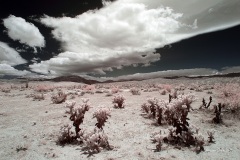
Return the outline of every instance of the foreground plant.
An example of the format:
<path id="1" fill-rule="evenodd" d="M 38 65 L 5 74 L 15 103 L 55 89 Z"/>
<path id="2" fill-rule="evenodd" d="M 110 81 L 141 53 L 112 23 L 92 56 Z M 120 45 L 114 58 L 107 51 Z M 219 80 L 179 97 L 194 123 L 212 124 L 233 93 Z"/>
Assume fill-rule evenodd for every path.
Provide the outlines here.
<path id="1" fill-rule="evenodd" d="M 210 96 L 209 98 L 209 102 L 207 104 L 206 102 L 204 98 L 203 97 L 202 104 L 200 107 L 201 110 L 204 106 L 204 108 L 209 108 L 212 101 L 212 97 Z"/>
<path id="2" fill-rule="evenodd" d="M 156 98 L 149 98 L 147 102 L 149 103 L 145 103 L 141 106 L 143 111 L 149 115 L 149 117 L 151 117 L 158 120 L 157 121 L 157 122 L 160 126 L 162 123 L 162 121 L 164 121 L 171 125 L 171 124 L 175 123 L 176 120 L 181 120 L 187 123 L 187 116 L 189 111 L 191 107 L 191 103 L 195 100 L 195 96 L 193 95 L 188 94 L 186 95 L 180 95 L 175 99 L 171 100 L 171 102 L 166 102 L 163 100 L 159 100 Z"/>
<path id="3" fill-rule="evenodd" d="M 200 129 L 193 126 L 186 126 L 179 130 L 180 129 L 176 126 L 172 126 L 168 128 L 168 134 L 165 132 L 159 131 L 161 132 L 155 133 L 153 133 L 151 137 L 151 141 L 154 143 L 156 143 L 156 151 L 161 151 L 164 143 L 173 145 L 179 147 L 186 147 L 195 146 L 195 151 L 198 153 L 202 151 L 204 151 L 204 146 L 205 142 L 204 137 L 200 134 L 198 133 Z"/>
<path id="4" fill-rule="evenodd" d="M 214 106 L 215 110 L 214 114 L 215 112 L 215 116 L 212 120 L 213 122 L 218 124 L 221 123 L 222 123 L 222 118 L 221 111 L 224 106 L 224 105 L 221 104 L 221 103 L 217 103 L 219 104 Z"/>
<path id="5" fill-rule="evenodd" d="M 81 137 L 79 136 L 80 126 L 83 122 L 84 116 L 87 110 L 88 111 L 90 109 L 90 105 L 86 103 L 84 103 L 80 105 L 74 107 L 72 113 L 70 117 L 70 120 L 73 121 L 73 125 L 75 128 L 76 138 L 77 138 Z"/>
<path id="6" fill-rule="evenodd" d="M 85 147 L 84 149 L 89 151 L 90 152 L 100 152 L 102 148 L 111 149 L 111 146 L 109 144 L 107 135 L 106 135 L 102 129 L 95 128 L 94 131 L 86 134 L 83 134 L 82 138 L 83 140 L 83 144 L 84 142 Z"/>
<path id="7" fill-rule="evenodd" d="M 109 117 L 111 117 L 110 113 L 110 109 L 105 107 L 101 107 L 97 109 L 96 109 L 94 113 L 93 114 L 93 118 L 96 118 L 98 122 L 94 125 L 96 126 L 100 129 L 103 129 L 103 127 L 105 124 L 105 123 Z"/>

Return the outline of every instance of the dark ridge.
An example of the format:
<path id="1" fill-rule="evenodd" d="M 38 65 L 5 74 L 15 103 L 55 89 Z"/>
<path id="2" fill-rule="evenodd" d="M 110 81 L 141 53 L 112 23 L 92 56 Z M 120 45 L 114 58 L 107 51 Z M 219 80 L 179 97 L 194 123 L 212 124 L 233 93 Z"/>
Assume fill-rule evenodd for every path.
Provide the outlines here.
<path id="1" fill-rule="evenodd" d="M 100 83 L 99 81 L 93 80 L 88 80 L 79 76 L 74 76 L 75 75 L 71 76 L 62 76 L 50 79 L 49 79 L 50 81 L 59 82 L 64 82 L 62 81 L 67 82 L 75 82 L 80 83 L 91 84 Z"/>
<path id="2" fill-rule="evenodd" d="M 213 75 L 199 76 L 178 76 L 164 77 L 163 78 L 167 79 L 171 79 L 186 78 L 192 79 L 199 78 L 219 78 L 217 77 L 229 78 L 240 77 L 240 73 L 229 73 L 225 74 Z"/>
<path id="3" fill-rule="evenodd" d="M 27 79 L 31 81 L 45 81 L 62 82 L 73 82 L 89 84 L 104 83 L 124 82 L 129 81 L 140 81 L 150 79 L 152 78 L 148 78 L 136 79 L 128 79 L 112 80 L 108 80 L 101 82 L 101 81 L 86 79 L 79 76 L 71 75 L 73 76 L 62 76 L 54 78 L 30 78 L 11 76 L 4 76 L 0 77 L 0 79 L 18 79 L 25 80 Z M 208 78 L 218 78 L 216 77 L 229 78 L 240 77 L 240 72 L 238 73 L 231 73 L 215 75 L 197 76 L 178 76 L 160 77 L 162 76 L 156 77 L 155 78 L 173 79 L 184 78 L 191 79 Z"/>

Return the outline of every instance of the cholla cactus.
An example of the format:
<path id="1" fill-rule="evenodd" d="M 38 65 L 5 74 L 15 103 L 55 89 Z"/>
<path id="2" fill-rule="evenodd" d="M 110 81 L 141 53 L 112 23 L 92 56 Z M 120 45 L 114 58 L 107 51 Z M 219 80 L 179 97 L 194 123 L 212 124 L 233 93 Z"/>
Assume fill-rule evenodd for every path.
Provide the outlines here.
<path id="1" fill-rule="evenodd" d="M 202 151 L 204 151 L 204 149 L 203 145 L 205 144 L 204 137 L 201 135 L 196 135 L 195 137 L 196 149 L 197 154 L 198 153 Z"/>
<path id="2" fill-rule="evenodd" d="M 65 107 L 71 109 L 68 111 L 65 112 L 68 113 L 72 115 L 73 113 L 73 109 L 76 103 L 76 101 L 68 101 L 65 103 Z"/>
<path id="3" fill-rule="evenodd" d="M 79 131 L 81 130 L 80 128 L 80 124 L 83 123 L 84 116 L 86 111 L 88 111 L 90 109 L 90 105 L 86 103 L 83 104 L 78 106 L 75 106 L 72 111 L 72 113 L 70 117 L 70 120 L 73 121 L 73 126 L 75 126 L 76 137 L 79 137 Z"/>
<path id="4" fill-rule="evenodd" d="M 110 149 L 110 145 L 109 144 L 107 135 L 103 132 L 104 131 L 97 128 L 95 128 L 94 131 L 87 134 L 83 135 L 83 142 L 85 145 L 87 150 L 91 151 L 95 151 L 100 152 L 101 150 L 101 148 L 106 148 Z"/>
<path id="5" fill-rule="evenodd" d="M 213 139 L 214 141 L 214 135 L 215 131 L 213 130 L 209 130 L 207 132 L 209 141 L 208 139 L 209 144 L 210 143 L 214 143 Z"/>
<path id="6" fill-rule="evenodd" d="M 162 149 L 163 141 L 164 137 L 161 132 L 162 131 L 154 133 L 151 135 L 151 139 L 152 143 L 157 143 L 156 146 L 156 151 L 161 151 Z"/>
<path id="7" fill-rule="evenodd" d="M 115 108 L 124 108 L 124 104 L 125 98 L 124 99 L 123 95 L 118 95 L 114 97 L 112 103 L 113 103 Z"/>
<path id="8" fill-rule="evenodd" d="M 189 111 L 191 111 L 189 110 L 193 108 L 191 106 L 192 102 L 194 102 L 196 100 L 195 95 L 191 94 L 188 94 L 184 95 L 179 95 L 178 98 L 179 102 L 183 104 L 181 105 L 186 105 L 188 110 Z"/>
<path id="9" fill-rule="evenodd" d="M 144 105 L 143 103 L 141 107 L 142 111 L 143 111 L 147 113 L 147 115 L 150 111 L 149 104 L 148 106 L 145 102 Z"/>
<path id="10" fill-rule="evenodd" d="M 149 104 L 145 103 L 141 106 L 142 110 L 148 114 L 149 114 L 149 117 L 156 118 L 157 118 L 157 123 L 161 125 L 162 123 L 163 117 L 163 113 L 165 112 L 167 105 L 167 103 L 165 101 L 161 100 L 159 101 L 157 98 L 153 97 L 155 98 L 150 98 L 148 99 L 148 103 Z"/>
<path id="11" fill-rule="evenodd" d="M 60 143 L 62 145 L 67 143 L 71 143 L 73 140 L 74 134 L 71 130 L 72 126 L 71 128 L 71 125 L 67 124 L 68 125 L 63 125 L 60 130 L 60 136 L 58 138 L 58 143 Z"/>
<path id="12" fill-rule="evenodd" d="M 101 107 L 97 109 L 96 109 L 94 113 L 93 114 L 93 118 L 96 118 L 98 122 L 94 125 L 96 126 L 100 129 L 103 129 L 104 123 L 107 121 L 108 117 L 111 117 L 110 113 L 110 109 L 105 107 Z"/>

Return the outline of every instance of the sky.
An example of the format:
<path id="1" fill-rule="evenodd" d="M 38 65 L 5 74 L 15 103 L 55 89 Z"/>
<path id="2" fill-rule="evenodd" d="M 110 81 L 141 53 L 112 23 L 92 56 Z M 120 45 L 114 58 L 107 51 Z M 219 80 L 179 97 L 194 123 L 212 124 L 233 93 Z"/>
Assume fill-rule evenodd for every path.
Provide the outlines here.
<path id="1" fill-rule="evenodd" d="M 240 47 L 239 43 L 240 23 L 240 0 L 210 0 L 206 1 L 198 0 L 119 0 L 114 1 L 90 0 L 55 0 L 17 1 L 9 0 L 3 2 L 0 7 L 0 77 L 6 75 L 27 76 L 42 75 L 51 76 L 74 75 L 85 75 L 99 77 L 120 77 L 137 75 L 161 75 L 184 74 L 188 75 L 195 74 L 214 74 L 234 72 L 240 72 Z"/>

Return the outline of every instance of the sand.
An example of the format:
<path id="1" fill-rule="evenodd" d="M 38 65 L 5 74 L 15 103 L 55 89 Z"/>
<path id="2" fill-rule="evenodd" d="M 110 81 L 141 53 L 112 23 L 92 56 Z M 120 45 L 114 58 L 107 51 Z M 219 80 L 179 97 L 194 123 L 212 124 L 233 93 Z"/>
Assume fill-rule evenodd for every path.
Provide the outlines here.
<path id="1" fill-rule="evenodd" d="M 86 151 L 82 150 L 83 146 L 79 144 L 68 144 L 62 147 L 56 143 L 59 135 L 60 127 L 64 124 L 69 124 L 73 123 L 69 119 L 69 114 L 65 113 L 67 109 L 64 103 L 60 104 L 53 104 L 51 100 L 51 96 L 57 93 L 57 89 L 44 93 L 45 99 L 40 101 L 33 100 L 29 95 L 38 93 L 34 89 L 38 85 L 61 86 L 64 93 L 75 90 L 70 86 L 79 85 L 84 85 L 71 82 L 60 82 L 56 83 L 50 82 L 29 82 L 29 88 L 25 89 L 25 84 L 17 81 L 1 81 L 0 88 L 8 88 L 12 85 L 11 93 L 0 92 L 0 160 L 20 159 L 24 160 L 53 159 L 70 159 L 122 160 L 128 160 L 167 159 L 181 160 L 206 159 L 216 160 L 225 159 L 237 160 L 240 156 L 240 121 L 238 117 L 230 115 L 224 112 L 223 117 L 223 124 L 215 124 L 211 121 L 214 116 L 214 113 L 212 105 L 209 110 L 199 110 L 203 96 L 208 102 L 208 97 L 212 95 L 213 99 L 212 104 L 216 104 L 221 100 L 218 95 L 221 93 L 216 89 L 208 89 L 196 92 L 187 88 L 191 83 L 210 86 L 216 83 L 239 82 L 239 78 L 231 79 L 210 78 L 212 79 L 198 79 L 190 80 L 186 79 L 172 80 L 161 79 L 147 80 L 140 82 L 127 82 L 104 84 L 104 86 L 111 86 L 115 85 L 120 87 L 128 85 L 135 86 L 143 89 L 140 95 L 132 95 L 129 91 L 130 88 L 122 88 L 120 93 L 126 98 L 124 109 L 119 109 L 113 108 L 112 100 L 115 95 L 106 97 L 106 93 L 99 93 L 89 94 L 87 93 L 82 96 L 76 95 L 73 100 L 78 104 L 82 103 L 82 98 L 89 98 L 89 103 L 92 108 L 85 114 L 84 122 L 81 126 L 82 129 L 89 131 L 94 130 L 96 119 L 92 118 L 94 110 L 100 106 L 105 106 L 111 108 L 111 116 L 106 123 L 104 127 L 104 132 L 108 135 L 109 142 L 113 149 L 109 150 L 102 149 L 100 153 L 94 153 L 90 154 Z M 154 120 L 142 117 L 141 105 L 146 102 L 149 97 L 156 97 L 159 99 L 168 100 L 168 94 L 162 95 L 156 90 L 148 92 L 143 92 L 146 84 L 169 84 L 176 86 L 180 84 L 184 84 L 186 88 L 184 93 L 194 93 L 197 99 L 192 105 L 194 110 L 189 113 L 190 123 L 200 128 L 200 132 L 207 141 L 207 132 L 210 128 L 215 130 L 215 143 L 203 146 L 206 150 L 197 154 L 194 147 L 186 147 L 176 148 L 175 146 L 164 144 L 163 149 L 158 152 L 154 151 L 156 144 L 152 144 L 150 136 L 154 132 L 162 130 L 167 130 L 168 125 L 157 126 Z M 19 89 L 21 85 L 24 89 Z"/>

